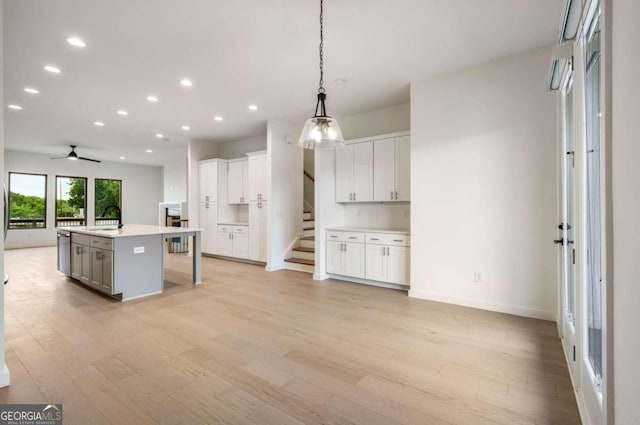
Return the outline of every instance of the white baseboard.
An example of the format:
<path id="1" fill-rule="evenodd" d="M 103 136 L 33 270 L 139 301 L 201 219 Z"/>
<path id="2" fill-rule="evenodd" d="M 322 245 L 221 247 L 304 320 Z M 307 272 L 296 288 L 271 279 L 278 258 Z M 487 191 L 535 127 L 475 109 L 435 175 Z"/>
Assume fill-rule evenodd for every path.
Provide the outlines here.
<path id="1" fill-rule="evenodd" d="M 531 318 L 552 321 L 556 320 L 556 311 L 545 311 L 519 306 L 489 302 L 463 297 L 451 296 L 425 291 L 409 289 L 409 297 L 422 299 L 439 302 L 492 311 Z"/>
<path id="2" fill-rule="evenodd" d="M 4 366 L 1 372 L 0 373 L 0 388 L 9 386 L 10 384 L 10 372 L 5 363 Z"/>
<path id="3" fill-rule="evenodd" d="M 399 290 L 407 292 L 408 286 L 391 283 L 387 282 L 377 281 L 347 276 L 337 275 L 331 274 L 327 274 L 328 278 L 350 282 L 385 288 Z"/>
<path id="4" fill-rule="evenodd" d="M 315 273 L 313 276 L 313 280 L 320 281 L 326 280 L 329 279 L 329 275 L 325 273 Z"/>

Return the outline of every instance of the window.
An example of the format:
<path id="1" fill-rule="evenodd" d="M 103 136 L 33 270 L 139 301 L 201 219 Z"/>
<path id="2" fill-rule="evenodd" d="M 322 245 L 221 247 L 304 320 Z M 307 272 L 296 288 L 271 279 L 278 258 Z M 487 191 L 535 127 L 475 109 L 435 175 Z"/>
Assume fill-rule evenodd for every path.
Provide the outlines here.
<path id="1" fill-rule="evenodd" d="M 103 179 L 95 179 L 95 225 L 118 224 L 119 218 L 121 218 L 121 188 L 122 184 L 121 180 Z"/>
<path id="2" fill-rule="evenodd" d="M 56 226 L 82 226 L 86 224 L 86 195 L 87 179 L 79 177 L 56 176 Z"/>
<path id="3" fill-rule="evenodd" d="M 9 172 L 9 229 L 21 229 L 46 228 L 46 198 L 47 176 L 38 174 L 15 173 Z"/>
<path id="4" fill-rule="evenodd" d="M 602 374 L 602 324 L 603 320 L 602 307 L 602 231 L 600 166 L 601 148 L 601 134 L 600 121 L 601 117 L 600 80 L 600 18 L 596 16 L 587 36 L 586 51 L 586 78 L 585 85 L 586 115 L 586 148 L 587 154 L 586 185 L 587 233 L 586 296 L 587 342 L 586 347 L 588 360 L 596 377 L 596 382 L 600 381 Z"/>

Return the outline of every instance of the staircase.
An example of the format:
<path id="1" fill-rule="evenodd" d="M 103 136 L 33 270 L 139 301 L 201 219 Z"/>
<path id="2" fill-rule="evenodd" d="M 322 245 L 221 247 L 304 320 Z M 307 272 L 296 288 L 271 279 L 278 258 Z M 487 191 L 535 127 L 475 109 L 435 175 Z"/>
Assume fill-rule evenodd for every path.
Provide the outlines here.
<path id="1" fill-rule="evenodd" d="M 311 211 L 305 211 L 303 214 L 303 236 L 297 239 L 295 246 L 292 249 L 290 258 L 285 259 L 285 267 L 290 270 L 306 271 L 304 272 L 314 273 L 315 269 L 315 223 Z"/>

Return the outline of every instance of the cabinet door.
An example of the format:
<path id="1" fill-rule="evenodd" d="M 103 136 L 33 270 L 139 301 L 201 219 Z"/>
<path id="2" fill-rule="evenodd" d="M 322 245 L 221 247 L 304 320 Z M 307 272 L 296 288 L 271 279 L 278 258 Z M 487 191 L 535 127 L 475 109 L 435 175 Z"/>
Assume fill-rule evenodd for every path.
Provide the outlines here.
<path id="1" fill-rule="evenodd" d="M 249 188 L 248 190 L 249 183 L 248 160 L 249 159 L 241 161 L 242 167 L 242 187 L 241 204 L 247 204 L 249 200 Z"/>
<path id="2" fill-rule="evenodd" d="M 267 159 L 266 155 L 250 156 L 248 162 L 248 201 L 267 200 L 266 192 L 267 172 Z"/>
<path id="3" fill-rule="evenodd" d="M 249 259 L 256 261 L 266 261 L 266 216 L 267 206 L 265 202 L 261 201 L 254 201 L 249 203 Z"/>
<path id="4" fill-rule="evenodd" d="M 81 245 L 73 243 L 71 246 L 71 276 L 76 279 L 80 279 L 83 275 L 82 270 L 83 265 L 82 262 L 82 256 L 80 251 L 83 247 Z"/>
<path id="5" fill-rule="evenodd" d="M 395 138 L 395 171 L 396 201 L 410 201 L 410 136 Z"/>
<path id="6" fill-rule="evenodd" d="M 339 242 L 327 241 L 327 247 L 326 260 L 327 262 L 326 267 L 328 273 L 343 274 L 343 251 L 342 253 L 343 243 Z"/>
<path id="7" fill-rule="evenodd" d="M 100 249 L 90 248 L 90 270 L 91 268 L 90 277 L 90 283 L 95 286 L 101 289 L 102 285 L 103 273 L 102 268 L 102 256 L 101 258 L 102 250 Z"/>
<path id="8" fill-rule="evenodd" d="M 354 149 L 353 145 L 348 145 L 335 151 L 336 161 L 335 186 L 336 202 L 341 203 L 348 202 L 352 202 L 353 192 L 353 161 Z"/>
<path id="9" fill-rule="evenodd" d="M 366 266 L 365 275 L 366 279 L 381 281 L 386 280 L 386 258 L 385 253 L 386 247 L 382 245 L 366 245 L 366 260 L 365 262 Z"/>
<path id="10" fill-rule="evenodd" d="M 233 233 L 232 241 L 233 243 L 232 256 L 237 258 L 248 259 L 249 251 L 249 239 L 247 233 Z"/>
<path id="11" fill-rule="evenodd" d="M 218 235 L 218 241 L 217 254 L 223 256 L 227 256 L 231 257 L 233 254 L 233 241 L 231 238 L 231 233 L 219 232 Z"/>
<path id="12" fill-rule="evenodd" d="M 217 203 L 210 203 L 207 205 L 200 205 L 200 223 L 199 225 L 202 230 L 201 241 L 201 252 L 209 254 L 216 254 L 217 250 Z"/>
<path id="13" fill-rule="evenodd" d="M 389 252 L 387 259 L 388 263 L 387 277 L 386 281 L 398 284 L 409 285 L 410 281 L 410 247 L 399 247 L 391 246 L 387 248 Z"/>
<path id="14" fill-rule="evenodd" d="M 379 140 L 374 141 L 374 201 L 392 201 L 395 197 L 395 138 Z"/>
<path id="15" fill-rule="evenodd" d="M 199 200 L 200 204 L 217 201 L 217 164 L 213 163 L 201 163 L 199 166 Z"/>
<path id="16" fill-rule="evenodd" d="M 227 181 L 228 197 L 228 204 L 240 204 L 243 196 L 243 163 L 240 161 L 233 162 L 228 162 L 228 177 Z"/>
<path id="17" fill-rule="evenodd" d="M 113 279 L 113 252 L 105 250 L 101 252 L 102 262 L 102 290 L 112 295 Z"/>
<path id="18" fill-rule="evenodd" d="M 373 142 L 358 143 L 353 145 L 353 200 L 357 202 L 369 202 L 373 201 Z"/>
<path id="19" fill-rule="evenodd" d="M 360 243 L 345 243 L 344 260 L 343 266 L 344 270 L 343 275 L 361 278 L 365 278 L 365 245 Z"/>

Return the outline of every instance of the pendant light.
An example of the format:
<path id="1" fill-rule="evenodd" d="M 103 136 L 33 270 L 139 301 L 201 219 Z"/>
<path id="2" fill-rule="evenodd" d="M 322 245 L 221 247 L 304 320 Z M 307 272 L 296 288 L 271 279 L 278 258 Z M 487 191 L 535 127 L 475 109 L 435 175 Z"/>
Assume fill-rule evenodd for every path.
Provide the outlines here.
<path id="1" fill-rule="evenodd" d="M 327 115 L 325 103 L 326 97 L 325 90 L 323 84 L 323 0 L 320 0 L 320 33 L 319 60 L 320 76 L 316 107 L 314 116 L 306 121 L 305 125 L 298 143 L 298 146 L 309 149 L 330 149 L 344 146 L 344 139 L 338 121 Z"/>

